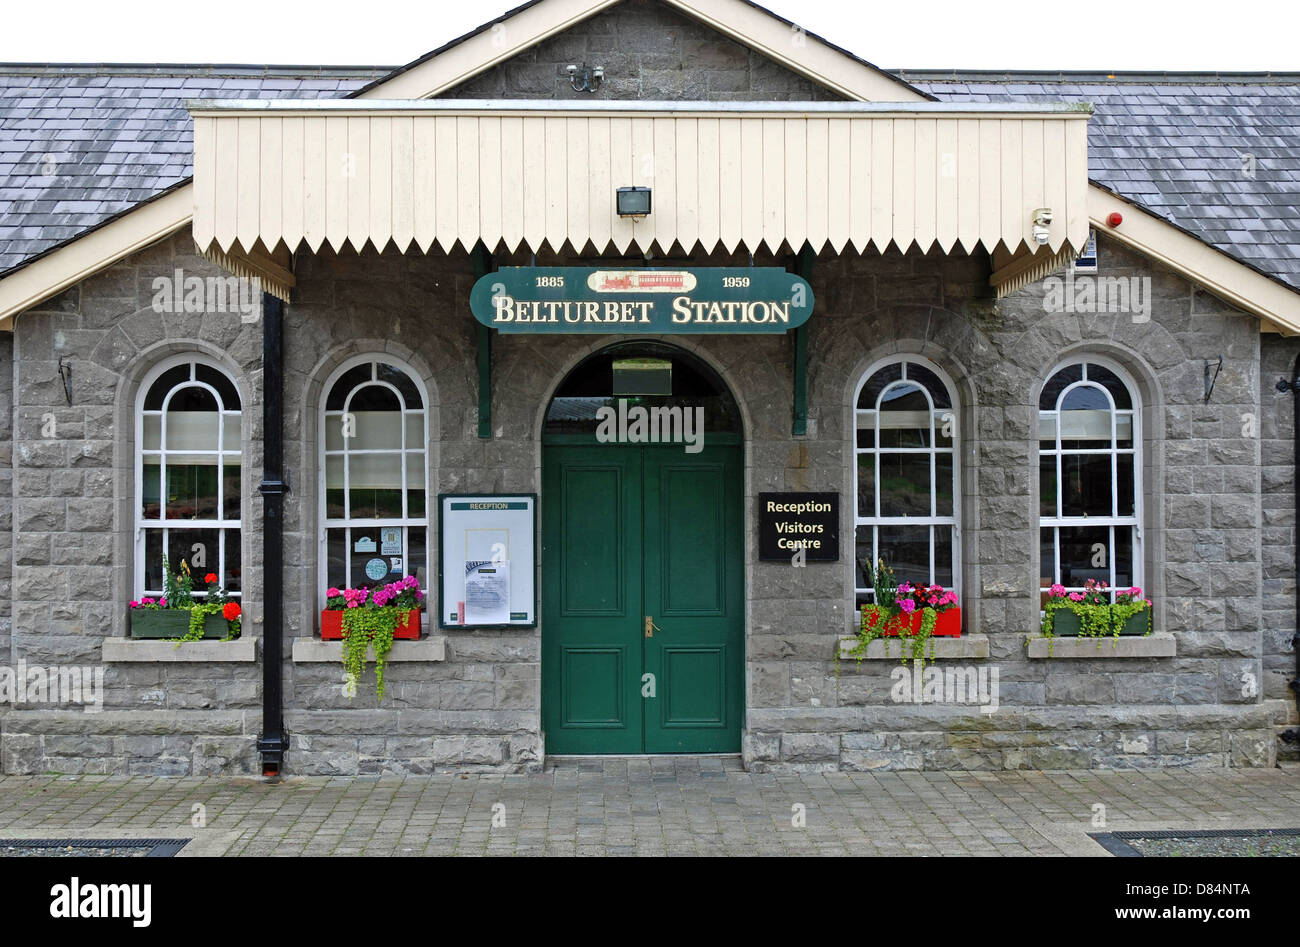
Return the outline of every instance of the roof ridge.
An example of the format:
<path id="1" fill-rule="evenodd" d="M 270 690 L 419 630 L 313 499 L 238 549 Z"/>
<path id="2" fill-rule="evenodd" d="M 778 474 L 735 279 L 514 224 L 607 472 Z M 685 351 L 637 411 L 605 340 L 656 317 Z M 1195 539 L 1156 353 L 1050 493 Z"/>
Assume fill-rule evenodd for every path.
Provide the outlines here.
<path id="1" fill-rule="evenodd" d="M 102 75 L 153 75 L 276 76 L 327 75 L 331 77 L 341 74 L 385 74 L 395 68 L 387 65 L 319 65 L 211 63 L 198 64 L 174 63 L 72 63 L 0 62 L 0 74 L 21 75 L 60 75 L 69 74 Z"/>
<path id="2" fill-rule="evenodd" d="M 1243 71 L 1239 70 L 1217 71 L 1209 70 L 1193 71 L 1087 70 L 1002 70 L 978 69 L 915 69 L 899 68 L 890 71 L 902 76 L 922 77 L 931 81 L 941 80 L 1003 82 L 1019 79 L 1029 79 L 1068 82 L 1083 80 L 1123 83 L 1129 82 L 1150 84 L 1155 80 L 1177 81 L 1182 84 L 1191 84 L 1198 80 L 1210 84 L 1236 80 L 1258 83 L 1287 84 L 1300 83 L 1300 71 Z"/>

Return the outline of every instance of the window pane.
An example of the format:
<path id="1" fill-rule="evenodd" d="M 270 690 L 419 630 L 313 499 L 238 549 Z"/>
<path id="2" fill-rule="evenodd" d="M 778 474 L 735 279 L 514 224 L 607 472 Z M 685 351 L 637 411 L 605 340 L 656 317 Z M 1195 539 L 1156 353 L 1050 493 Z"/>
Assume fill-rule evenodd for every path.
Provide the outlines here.
<path id="1" fill-rule="evenodd" d="M 944 526 L 934 526 L 934 547 L 935 565 L 933 582 L 950 590 L 954 585 L 953 568 L 953 528 Z"/>
<path id="2" fill-rule="evenodd" d="M 935 454 L 935 516 L 953 516 L 953 488 L 954 484 L 953 467 L 953 458 L 951 454 L 939 452 Z"/>
<path id="3" fill-rule="evenodd" d="M 1062 512 L 1064 516 L 1098 515 L 1110 516 L 1112 507 L 1112 475 L 1110 454 L 1091 455 L 1067 454 L 1061 455 L 1061 468 L 1063 483 L 1063 495 Z"/>
<path id="4" fill-rule="evenodd" d="M 898 582 L 929 583 L 931 579 L 930 564 L 930 526 L 880 526 L 879 531 L 879 554 L 884 563 L 893 569 Z"/>
<path id="5" fill-rule="evenodd" d="M 894 363 L 883 368 L 872 375 L 864 385 L 859 395 L 857 407 L 865 409 L 874 409 L 878 398 L 882 390 L 891 382 L 902 379 L 902 367 L 900 363 Z"/>
<path id="6" fill-rule="evenodd" d="M 860 448 L 869 448 L 875 446 L 875 413 L 856 412 L 857 422 L 857 439 L 856 446 Z"/>
<path id="7" fill-rule="evenodd" d="M 144 402 L 144 409 L 158 411 L 162 409 L 164 400 L 169 392 L 178 385 L 191 379 L 192 366 L 188 364 L 173 367 L 165 372 L 151 385 Z"/>
<path id="8" fill-rule="evenodd" d="M 144 518 L 157 519 L 160 515 L 160 466 L 156 460 L 147 460 L 143 468 L 142 481 L 142 507 L 141 514 Z"/>
<path id="9" fill-rule="evenodd" d="M 936 408 L 951 408 L 952 404 L 945 385 L 933 371 L 915 362 L 908 362 L 906 366 L 906 375 L 909 380 L 915 380 L 925 387 L 933 400 Z"/>
<path id="10" fill-rule="evenodd" d="M 143 433 L 142 450 L 161 450 L 161 427 L 162 417 L 158 414 L 147 414 L 142 417 Z"/>
<path id="11" fill-rule="evenodd" d="M 881 516 L 931 516 L 930 463 L 930 454 L 903 454 L 883 452 L 879 455 L 880 473 L 880 506 Z"/>
<path id="12" fill-rule="evenodd" d="M 391 384 L 399 390 L 405 403 L 406 409 L 422 409 L 423 403 L 417 388 L 413 381 L 400 369 L 392 365 L 381 363 L 377 367 L 377 375 L 379 380 Z"/>
<path id="13" fill-rule="evenodd" d="M 160 593 L 163 587 L 162 578 L 162 560 L 164 552 L 164 544 L 163 540 L 165 531 L 161 529 L 147 529 L 145 535 L 144 590 L 148 593 Z"/>
<path id="14" fill-rule="evenodd" d="M 346 448 L 353 450 L 400 449 L 402 434 L 402 414 L 395 411 L 370 411 L 359 410 L 350 412 L 355 426 L 350 432 L 353 436 L 346 438 Z"/>
<path id="15" fill-rule="evenodd" d="M 202 458 L 200 463 L 194 463 L 195 458 L 185 458 L 191 463 L 183 464 L 169 463 L 166 468 L 167 484 L 167 499 L 166 516 L 170 519 L 217 519 L 217 467 L 214 459 Z"/>
<path id="16" fill-rule="evenodd" d="M 425 417 L 422 411 L 406 415 L 406 449 L 419 449 L 424 447 L 424 433 Z"/>
<path id="17" fill-rule="evenodd" d="M 1048 527 L 1040 528 L 1040 587 L 1050 587 L 1055 581 L 1056 570 L 1055 535 L 1055 529 Z"/>
<path id="18" fill-rule="evenodd" d="M 351 489 L 400 489 L 402 485 L 402 452 L 386 452 L 373 454 L 351 454 L 347 456 L 349 480 L 348 485 Z"/>
<path id="19" fill-rule="evenodd" d="M 1040 396 L 1040 410 L 1055 410 L 1057 406 L 1057 400 L 1064 389 L 1074 382 L 1082 380 L 1082 364 L 1075 364 L 1063 368 L 1050 378 L 1044 386 Z"/>
<path id="20" fill-rule="evenodd" d="M 236 520 L 240 519 L 241 484 L 240 479 L 240 467 L 236 465 L 223 465 L 222 491 L 225 519 Z"/>
<path id="21" fill-rule="evenodd" d="M 1135 506 L 1134 456 L 1130 454 L 1116 454 L 1117 480 L 1117 505 L 1116 514 L 1122 516 L 1130 516 L 1134 514 Z"/>
<path id="22" fill-rule="evenodd" d="M 427 593 L 430 587 L 428 567 L 427 528 L 422 527 L 412 527 L 407 530 L 408 546 L 405 567 L 405 575 L 415 575 L 420 583 L 421 589 Z"/>
<path id="23" fill-rule="evenodd" d="M 383 526 L 368 526 L 366 527 L 353 527 L 351 531 L 351 546 L 348 554 L 351 561 L 351 580 L 354 587 L 366 586 L 373 588 L 389 583 L 400 577 L 391 571 L 392 558 L 380 555 L 380 545 Z M 367 566 L 374 561 L 385 571 L 379 578 L 372 578 L 367 571 Z"/>
<path id="24" fill-rule="evenodd" d="M 1116 447 L 1123 449 L 1133 449 L 1133 416 L 1129 414 L 1117 414 L 1115 419 L 1116 427 Z"/>
<path id="25" fill-rule="evenodd" d="M 424 516 L 426 508 L 424 482 L 425 478 L 424 457 L 423 452 L 407 454 L 407 517 L 411 518 Z"/>
<path id="26" fill-rule="evenodd" d="M 241 415 L 225 415 L 224 420 L 224 438 L 223 449 L 227 451 L 241 451 Z"/>
<path id="27" fill-rule="evenodd" d="M 864 517 L 875 517 L 875 456 L 870 453 L 862 453 L 857 455 L 858 477 L 858 515 Z"/>
<path id="28" fill-rule="evenodd" d="M 1057 420 L 1055 415 L 1040 415 L 1039 426 L 1040 450 L 1054 450 L 1056 446 L 1056 430 Z"/>
<path id="29" fill-rule="evenodd" d="M 1040 455 L 1039 461 L 1040 495 L 1040 516 L 1049 517 L 1057 517 L 1057 478 L 1056 455 Z"/>
<path id="30" fill-rule="evenodd" d="M 169 562 L 173 573 L 180 574 L 182 561 L 188 562 L 194 579 L 193 586 L 196 591 L 204 590 L 203 577 L 206 573 L 218 571 L 219 565 L 219 530 L 212 528 L 191 529 L 172 529 L 168 531 Z"/>
<path id="31" fill-rule="evenodd" d="M 355 390 L 351 399 L 348 403 L 348 411 L 356 413 L 365 412 L 396 412 L 400 410 L 400 403 L 396 394 L 386 387 L 369 383 Z"/>
<path id="32" fill-rule="evenodd" d="M 1089 578 L 1110 583 L 1109 557 L 1111 553 L 1109 546 L 1109 528 L 1104 526 L 1060 527 L 1061 582 L 1068 587 L 1082 587 Z"/>
<path id="33" fill-rule="evenodd" d="M 343 588 L 348 586 L 346 571 L 347 555 L 346 530 L 342 527 L 327 529 L 327 587 Z"/>
<path id="34" fill-rule="evenodd" d="M 857 526 L 856 531 L 855 588 L 871 591 L 871 571 L 874 563 L 873 554 L 873 543 L 874 527 L 868 526 Z M 872 600 L 869 593 L 866 601 Z"/>
<path id="35" fill-rule="evenodd" d="M 333 519 L 343 518 L 347 515 L 344 503 L 344 456 L 327 456 L 325 463 L 326 471 L 326 517 Z"/>
<path id="36" fill-rule="evenodd" d="M 1104 392 L 1099 388 L 1088 385 L 1084 385 L 1073 389 L 1065 396 L 1060 406 L 1060 411 L 1101 411 L 1108 412 L 1112 409 Z"/>
<path id="37" fill-rule="evenodd" d="M 229 593 L 234 594 L 242 592 L 242 566 L 240 540 L 240 530 L 236 529 L 225 530 L 225 567 L 224 586 Z"/>
<path id="38" fill-rule="evenodd" d="M 326 407 L 327 411 L 342 411 L 348 395 L 354 388 L 372 378 L 373 367 L 369 362 L 354 367 L 345 372 L 333 385 L 328 395 Z"/>
<path id="39" fill-rule="evenodd" d="M 938 409 L 933 412 L 934 436 L 936 447 L 952 447 L 952 436 L 956 431 L 956 420 L 955 413 L 950 409 Z"/>
<path id="40" fill-rule="evenodd" d="M 931 409 L 928 400 L 920 387 L 914 384 L 902 384 L 891 388 L 885 393 L 879 413 L 880 447 L 898 447 L 917 448 L 930 446 Z"/>
<path id="41" fill-rule="evenodd" d="M 198 363 L 195 367 L 195 376 L 197 380 L 212 386 L 217 392 L 221 400 L 223 409 L 238 411 L 241 406 L 237 390 L 235 386 L 225 373 L 204 364 Z"/>
<path id="42" fill-rule="evenodd" d="M 1109 369 L 1094 363 L 1087 363 L 1087 376 L 1089 381 L 1098 383 L 1109 391 L 1118 409 L 1131 409 L 1133 405 L 1130 394 L 1125 384 Z"/>
<path id="43" fill-rule="evenodd" d="M 1134 584 L 1133 577 L 1133 527 L 1114 526 L 1115 540 L 1114 558 L 1115 562 L 1115 588 L 1120 590 L 1128 588 Z"/>
<path id="44" fill-rule="evenodd" d="M 345 448 L 345 439 L 343 435 L 343 431 L 346 418 L 344 414 L 326 414 L 324 421 L 325 449 L 329 451 L 337 451 Z"/>

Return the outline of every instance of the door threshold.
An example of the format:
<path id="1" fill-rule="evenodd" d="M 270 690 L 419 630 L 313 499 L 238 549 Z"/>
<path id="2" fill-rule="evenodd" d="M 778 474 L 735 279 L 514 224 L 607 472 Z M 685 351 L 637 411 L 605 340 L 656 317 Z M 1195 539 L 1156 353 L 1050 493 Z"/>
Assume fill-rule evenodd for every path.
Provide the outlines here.
<path id="1" fill-rule="evenodd" d="M 545 756 L 546 764 L 557 762 L 569 763 L 576 762 L 606 760 L 674 759 L 692 760 L 707 759 L 740 759 L 742 755 L 739 751 L 726 753 L 647 753 L 625 754 L 549 754 Z"/>

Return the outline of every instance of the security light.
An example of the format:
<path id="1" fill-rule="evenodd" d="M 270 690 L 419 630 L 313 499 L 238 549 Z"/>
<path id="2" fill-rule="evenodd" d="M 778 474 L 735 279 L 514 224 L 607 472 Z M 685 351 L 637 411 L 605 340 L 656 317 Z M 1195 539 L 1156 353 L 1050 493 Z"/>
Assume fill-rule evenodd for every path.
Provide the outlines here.
<path id="1" fill-rule="evenodd" d="M 631 186 L 633 187 L 618 187 L 616 195 L 616 208 L 619 216 L 637 218 L 648 216 L 651 212 L 651 189 L 647 187 Z"/>

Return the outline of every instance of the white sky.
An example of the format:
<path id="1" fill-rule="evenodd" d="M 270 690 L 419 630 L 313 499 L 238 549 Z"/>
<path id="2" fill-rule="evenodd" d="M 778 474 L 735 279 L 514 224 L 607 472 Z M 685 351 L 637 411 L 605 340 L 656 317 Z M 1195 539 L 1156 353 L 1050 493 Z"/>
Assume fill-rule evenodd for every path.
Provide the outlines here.
<path id="1" fill-rule="evenodd" d="M 766 0 L 769 9 L 882 67 L 1018 69 L 1300 71 L 1300 5 L 1294 0 L 1248 0 L 1236 3 L 1202 0 L 914 0 L 884 4 L 858 0 Z M 62 0 L 58 3 L 9 0 L 0 37 L 0 61 L 71 62 L 155 62 L 395 65 L 405 63 L 518 5 L 521 0 L 396 0 L 279 2 L 236 0 L 202 3 L 191 0 Z"/>

